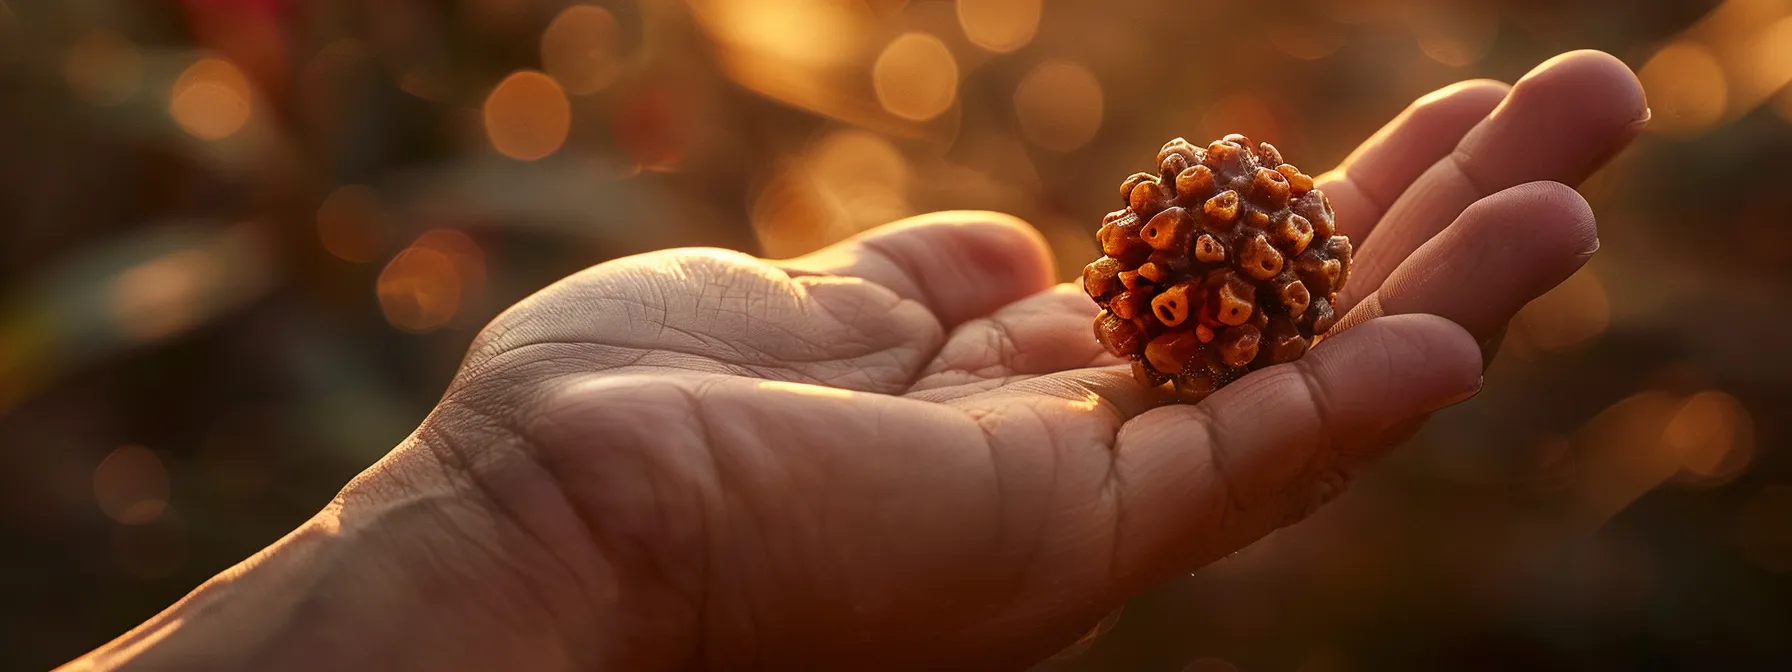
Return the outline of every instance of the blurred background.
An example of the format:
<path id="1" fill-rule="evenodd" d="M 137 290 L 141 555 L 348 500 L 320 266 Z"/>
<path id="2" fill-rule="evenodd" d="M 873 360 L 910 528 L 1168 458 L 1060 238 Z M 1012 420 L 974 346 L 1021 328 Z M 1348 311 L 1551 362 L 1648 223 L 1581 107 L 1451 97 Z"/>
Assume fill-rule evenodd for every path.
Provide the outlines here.
<path id="1" fill-rule="evenodd" d="M 1091 237 L 1123 176 L 1149 165 L 1162 141 L 1183 134 L 1199 144 L 1234 131 L 1277 143 L 1292 162 L 1314 173 L 1329 167 L 1414 98 L 1460 78 L 1514 78 L 1564 49 L 1604 48 L 1640 71 L 1655 115 L 1648 135 L 1582 188 L 1600 215 L 1604 248 L 1590 266 L 1522 313 L 1477 400 L 1451 410 L 1318 518 L 1141 598 L 1044 669 L 1248 670 L 1757 668 L 1792 665 L 1792 456 L 1784 449 L 1792 387 L 1786 292 L 1792 285 L 1792 0 L 1129 0 L 0 0 L 0 573 L 0 668 L 45 669 L 109 640 L 311 516 L 352 476 L 403 438 L 432 405 L 477 329 L 503 307 L 571 271 L 618 256 L 669 246 L 718 245 L 770 256 L 797 255 L 890 219 L 941 208 L 1002 209 L 1032 221 L 1056 247 L 1066 280 L 1097 255 Z"/>

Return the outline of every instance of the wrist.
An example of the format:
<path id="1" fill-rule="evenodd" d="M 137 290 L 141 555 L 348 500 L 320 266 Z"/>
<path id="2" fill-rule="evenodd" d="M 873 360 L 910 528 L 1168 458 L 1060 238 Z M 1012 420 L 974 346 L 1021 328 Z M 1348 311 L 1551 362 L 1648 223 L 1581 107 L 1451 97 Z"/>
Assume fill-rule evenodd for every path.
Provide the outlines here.
<path id="1" fill-rule="evenodd" d="M 582 580 L 567 576 L 575 571 L 533 539 L 432 458 L 433 451 L 415 439 L 351 483 L 329 507 L 272 546 L 209 581 L 168 610 L 69 667 L 172 669 L 269 668 L 584 669 L 599 667 L 616 652 L 604 633 L 614 633 L 615 614 L 599 613 L 602 603 L 577 594 Z"/>

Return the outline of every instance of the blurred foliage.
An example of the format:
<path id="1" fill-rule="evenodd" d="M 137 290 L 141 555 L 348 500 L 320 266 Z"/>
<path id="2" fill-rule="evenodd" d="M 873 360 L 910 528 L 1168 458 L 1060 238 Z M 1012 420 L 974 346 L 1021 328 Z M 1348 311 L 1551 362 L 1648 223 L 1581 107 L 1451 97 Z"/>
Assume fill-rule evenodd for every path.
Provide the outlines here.
<path id="1" fill-rule="evenodd" d="M 1655 114 L 1652 132 L 1582 188 L 1601 218 L 1604 247 L 1593 263 L 1518 319 L 1479 399 L 1439 415 L 1419 437 L 1318 518 L 1140 599 L 1048 669 L 1276 670 L 1732 667 L 1792 663 L 1792 459 L 1782 450 L 1792 387 L 1782 295 L 1791 287 L 1792 0 L 1284 0 L 1052 0 L 380 0 L 0 0 L 0 540 L 0 666 L 41 670 L 110 639 L 301 522 L 414 426 L 432 404 L 477 328 L 503 307 L 574 269 L 644 249 L 713 244 L 774 256 L 796 255 L 894 218 L 947 207 L 1006 210 L 1031 220 L 1056 247 L 1065 279 L 1095 254 L 1090 233 L 1113 202 L 1112 186 L 1177 134 L 1202 142 L 1234 130 L 1274 142 L 1301 167 L 1329 166 L 1417 96 L 1460 78 L 1516 79 L 1537 62 L 1570 48 L 1604 48 L 1640 70 Z M 1368 539 L 1329 531 L 1377 529 Z"/>

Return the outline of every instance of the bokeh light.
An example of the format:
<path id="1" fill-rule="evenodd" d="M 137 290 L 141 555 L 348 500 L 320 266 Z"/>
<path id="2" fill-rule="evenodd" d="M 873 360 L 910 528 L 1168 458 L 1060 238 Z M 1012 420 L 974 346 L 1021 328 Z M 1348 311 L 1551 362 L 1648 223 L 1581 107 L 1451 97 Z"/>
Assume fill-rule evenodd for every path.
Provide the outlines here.
<path id="1" fill-rule="evenodd" d="M 1008 53 L 1023 47 L 1034 38 L 1041 18 L 1042 0 L 956 0 L 957 18 L 967 38 L 980 47 L 996 53 Z"/>
<path id="2" fill-rule="evenodd" d="M 330 254 L 347 261 L 362 263 L 373 261 L 381 256 L 390 240 L 392 223 L 376 190 L 364 185 L 344 185 L 331 193 L 320 206 L 316 216 L 316 226 L 320 243 Z"/>
<path id="3" fill-rule="evenodd" d="M 1586 267 L 1576 273 L 1560 285 L 1533 301 L 1520 312 L 1514 326 L 1522 331 L 1523 341 L 1533 347 L 1544 350 L 1559 351 L 1577 346 L 1596 338 L 1608 328 L 1611 318 L 1611 306 L 1604 284 L 1592 267 Z"/>
<path id="4" fill-rule="evenodd" d="M 1101 125 L 1104 112 L 1103 90 L 1098 80 L 1087 68 L 1079 64 L 1060 60 L 1042 62 L 1029 72 L 1018 85 L 1014 99 L 1016 115 L 1021 129 L 1028 139 L 1043 147 L 1062 152 L 1068 152 L 1086 144 L 1095 136 Z"/>
<path id="5" fill-rule="evenodd" d="M 390 324 L 402 330 L 415 333 L 424 333 L 442 327 L 459 312 L 462 292 L 459 273 L 453 260 L 446 253 L 430 248 L 409 247 L 399 253 L 387 264 L 377 280 L 377 294 L 382 312 Z"/>
<path id="6" fill-rule="evenodd" d="M 505 78 L 486 98 L 483 111 L 484 127 L 492 147 L 501 154 L 520 161 L 535 161 L 551 155 L 560 150 L 568 136 L 571 124 L 571 107 L 565 93 L 556 81 L 544 73 L 533 71 L 518 71 Z"/>
<path id="7" fill-rule="evenodd" d="M 221 271 L 216 260 L 204 250 L 191 249 L 167 254 L 129 268 L 119 275 L 112 285 L 110 296 L 110 311 L 117 330 L 131 340 L 146 341 L 162 338 L 191 328 L 207 313 L 207 296 L 214 291 L 221 278 Z"/>
<path id="8" fill-rule="evenodd" d="M 1687 399 L 1668 421 L 1662 437 L 1669 448 L 1681 455 L 1685 470 L 1698 477 L 1715 480 L 1731 478 L 1741 473 L 1748 465 L 1754 455 L 1754 433 L 1752 420 L 1746 408 L 1736 398 L 1721 392 L 1708 391 L 1698 393 Z"/>
<path id="9" fill-rule="evenodd" d="M 1737 537 L 1746 558 L 1757 567 L 1775 573 L 1792 573 L 1792 487 L 1784 485 L 1773 485 L 1763 488 L 1754 494 L 1740 510 L 1737 522 Z"/>
<path id="10" fill-rule="evenodd" d="M 140 446 L 123 446 L 111 452 L 95 469 L 93 475 L 93 491 L 95 500 L 101 510 L 113 520 L 121 524 L 136 525 L 147 523 L 160 516 L 168 505 L 171 489 L 169 475 L 157 453 Z"/>
<path id="11" fill-rule="evenodd" d="M 780 258 L 803 254 L 845 238 L 861 230 L 913 214 L 906 196 L 912 179 L 912 168 L 900 150 L 885 137 L 857 129 L 837 129 L 818 138 L 802 155 L 784 163 L 760 188 L 750 210 L 756 235 L 767 254 Z"/>
<path id="12" fill-rule="evenodd" d="M 602 90 L 616 80 L 623 70 L 623 49 L 621 29 L 614 16 L 605 8 L 592 5 L 576 4 L 568 7 L 555 17 L 544 32 L 540 41 L 541 60 L 544 70 L 571 94 L 588 95 Z"/>
<path id="13" fill-rule="evenodd" d="M 133 97 L 142 86 L 143 70 L 142 56 L 135 44 L 116 31 L 101 28 L 90 31 L 69 47 L 64 57 L 62 70 L 66 83 L 75 94 L 90 104 L 103 107 L 119 105 Z"/>
<path id="14" fill-rule="evenodd" d="M 1682 42 L 1669 45 L 1649 59 L 1638 73 L 1647 95 L 1653 115 L 1648 129 L 1670 135 L 1689 136 L 1702 133 L 1723 118 L 1727 109 L 1728 90 L 1724 71 L 1709 51 L 1697 44 Z"/>
<path id="15" fill-rule="evenodd" d="M 886 111 L 904 119 L 923 121 L 936 117 L 951 108 L 956 99 L 958 82 L 957 63 L 946 45 L 936 37 L 922 33 L 905 33 L 889 43 L 875 61 L 872 71 L 873 83 L 878 100 Z"/>
<path id="16" fill-rule="evenodd" d="M 246 77 L 236 65 L 226 60 L 215 58 L 205 58 L 194 62 L 182 72 L 173 85 L 169 104 L 172 117 L 188 133 L 202 140 L 220 140 L 234 135 L 250 121 L 253 112 L 251 88 Z"/>

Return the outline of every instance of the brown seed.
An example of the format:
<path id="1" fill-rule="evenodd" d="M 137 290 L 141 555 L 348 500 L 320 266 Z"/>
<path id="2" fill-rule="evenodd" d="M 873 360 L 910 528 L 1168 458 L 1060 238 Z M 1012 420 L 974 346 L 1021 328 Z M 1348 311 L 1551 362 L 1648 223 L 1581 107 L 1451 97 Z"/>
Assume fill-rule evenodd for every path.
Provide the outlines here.
<path id="1" fill-rule="evenodd" d="M 1179 207 L 1170 207 L 1154 216 L 1142 229 L 1140 235 L 1143 240 L 1156 250 L 1173 251 L 1181 252 L 1180 247 L 1185 245 L 1194 228 L 1184 209 Z"/>
<path id="2" fill-rule="evenodd" d="M 1094 297 L 1105 297 L 1119 290 L 1118 276 L 1122 267 L 1119 261 L 1110 257 L 1105 257 L 1089 264 L 1085 268 L 1083 274 L 1084 291 Z"/>
<path id="3" fill-rule="evenodd" d="M 1197 260 L 1204 263 L 1220 263 L 1225 261 L 1226 257 L 1225 249 L 1213 235 L 1207 234 L 1201 234 L 1194 244 L 1194 253 Z"/>
<path id="4" fill-rule="evenodd" d="M 1301 172 L 1294 166 L 1286 164 L 1278 165 L 1276 170 L 1284 175 L 1289 181 L 1293 195 L 1298 197 L 1312 190 L 1314 186 L 1313 178 Z"/>
<path id="5" fill-rule="evenodd" d="M 1211 168 L 1204 165 L 1196 165 L 1182 171 L 1177 177 L 1175 183 L 1176 190 L 1179 198 L 1191 203 L 1199 199 L 1204 199 L 1214 192 L 1215 186 L 1214 174 Z"/>
<path id="6" fill-rule="evenodd" d="M 1167 332 L 1150 341 L 1145 347 L 1144 354 L 1151 367 L 1163 373 L 1172 374 L 1182 371 L 1200 343 L 1191 331 L 1180 330 Z"/>
<path id="7" fill-rule="evenodd" d="M 1096 339 L 1103 344 L 1111 354 L 1120 357 L 1126 357 L 1138 354 L 1142 344 L 1143 332 L 1131 321 L 1120 318 L 1109 311 L 1104 310 L 1097 317 L 1094 325 Z"/>
<path id="8" fill-rule="evenodd" d="M 1238 275 L 1232 275 L 1216 289 L 1216 311 L 1215 319 L 1226 325 L 1242 325 L 1249 319 L 1254 309 L 1255 297 L 1255 286 Z"/>
<path id="9" fill-rule="evenodd" d="M 1310 176 L 1285 162 L 1278 147 L 1235 134 L 1202 148 L 1179 138 L 1164 145 L 1157 155 L 1157 172 L 1129 176 L 1122 189 L 1127 208 L 1105 215 L 1097 235 L 1107 260 L 1085 267 L 1083 284 L 1102 309 L 1094 328 L 1109 350 L 1131 360 L 1135 378 L 1148 388 L 1172 381 L 1184 401 L 1202 398 L 1256 368 L 1296 359 L 1338 321 L 1337 291 L 1349 277 L 1352 251 L 1348 239 L 1338 235 L 1332 206 Z"/>
<path id="10" fill-rule="evenodd" d="M 1313 238 L 1314 232 L 1311 223 L 1305 218 L 1297 214 L 1289 213 L 1267 230 L 1273 243 L 1290 255 L 1298 255 L 1305 251 Z"/>
<path id="11" fill-rule="evenodd" d="M 1237 191 L 1228 190 L 1213 197 L 1204 204 L 1203 211 L 1212 221 L 1223 223 L 1231 223 L 1236 219 L 1239 209 L 1239 200 Z"/>
<path id="12" fill-rule="evenodd" d="M 1229 366 L 1236 368 L 1245 367 L 1256 357 L 1259 349 L 1261 333 L 1256 327 L 1247 324 L 1226 328 L 1219 336 L 1217 345 L 1221 360 Z"/>
<path id="13" fill-rule="evenodd" d="M 1258 280 L 1266 280 L 1276 275 L 1282 270 L 1284 257 L 1268 240 L 1263 234 L 1258 234 L 1245 243 L 1239 254 L 1238 265 L 1241 271 Z"/>
<path id="14" fill-rule="evenodd" d="M 1186 320 L 1191 310 L 1193 297 L 1190 283 L 1183 282 L 1170 287 L 1151 300 L 1152 308 L 1160 323 L 1168 327 L 1176 327 Z"/>
<path id="15" fill-rule="evenodd" d="M 1274 208 L 1280 208 L 1288 203 L 1290 196 L 1290 186 L 1285 176 L 1274 170 L 1267 168 L 1258 168 L 1254 174 L 1253 187 L 1253 201 L 1262 203 Z"/>
<path id="16" fill-rule="evenodd" d="M 1158 179 L 1156 175 L 1144 172 L 1140 172 L 1132 175 L 1125 179 L 1121 185 L 1120 192 L 1121 202 L 1126 205 L 1131 205 L 1131 197 L 1134 190 L 1140 184 Z"/>

